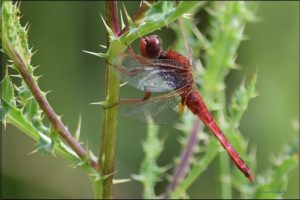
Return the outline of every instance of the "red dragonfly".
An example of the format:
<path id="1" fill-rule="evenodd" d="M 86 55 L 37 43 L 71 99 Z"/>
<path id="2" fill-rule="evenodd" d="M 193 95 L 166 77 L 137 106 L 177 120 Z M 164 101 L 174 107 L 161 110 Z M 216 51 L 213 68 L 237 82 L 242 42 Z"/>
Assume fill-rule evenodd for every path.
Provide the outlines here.
<path id="1" fill-rule="evenodd" d="M 250 181 L 254 182 L 254 178 L 247 166 L 225 136 L 217 124 L 208 110 L 199 92 L 196 88 L 195 82 L 192 75 L 192 68 L 188 59 L 182 55 L 172 50 L 163 51 L 160 45 L 160 38 L 155 35 L 140 39 L 140 50 L 142 55 L 138 55 L 134 54 L 130 47 L 128 52 L 116 59 L 117 63 L 113 64 L 119 73 L 121 79 L 130 85 L 145 92 L 144 99 L 133 99 L 121 100 L 121 102 L 136 102 L 135 106 L 126 113 L 126 116 L 148 124 L 160 124 L 165 123 L 174 118 L 178 112 L 181 113 L 186 105 L 210 130 L 223 146 L 235 164 L 244 174 Z M 150 98 L 151 93 L 166 92 L 168 93 Z"/>

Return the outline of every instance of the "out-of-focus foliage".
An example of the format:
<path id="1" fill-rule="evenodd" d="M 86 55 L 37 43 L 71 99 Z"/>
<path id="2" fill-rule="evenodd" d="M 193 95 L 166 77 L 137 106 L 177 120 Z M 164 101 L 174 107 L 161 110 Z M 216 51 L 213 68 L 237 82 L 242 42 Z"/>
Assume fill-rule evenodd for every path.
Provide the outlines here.
<path id="1" fill-rule="evenodd" d="M 160 155 L 163 150 L 163 142 L 158 139 L 158 130 L 159 132 L 158 126 L 150 125 L 148 127 L 148 132 L 146 140 L 143 145 L 143 149 L 145 154 L 145 157 L 141 164 L 140 174 L 138 175 L 134 175 L 133 178 L 142 183 L 144 187 L 143 198 L 148 199 L 154 199 L 158 198 L 155 193 L 155 186 L 157 182 L 161 181 L 165 171 L 166 171 L 166 168 L 157 166 L 157 161 L 159 155 Z"/>

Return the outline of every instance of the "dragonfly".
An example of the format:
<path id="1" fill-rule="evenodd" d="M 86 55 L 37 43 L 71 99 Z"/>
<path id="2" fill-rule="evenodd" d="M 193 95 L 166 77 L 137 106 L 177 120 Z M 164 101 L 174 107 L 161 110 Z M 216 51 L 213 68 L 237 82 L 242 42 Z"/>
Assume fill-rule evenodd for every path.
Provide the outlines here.
<path id="1" fill-rule="evenodd" d="M 165 52 L 161 47 L 161 38 L 155 34 L 147 37 L 141 38 L 140 45 L 140 49 L 141 55 L 135 54 L 131 48 L 115 60 L 113 67 L 120 77 L 121 80 L 128 83 L 129 85 L 145 92 L 143 99 L 120 99 L 120 103 L 135 103 L 134 107 L 128 110 L 125 115 L 130 118 L 149 124 L 161 124 L 166 123 L 173 119 L 187 107 L 193 113 L 203 122 L 218 140 L 227 152 L 231 159 L 243 174 L 252 182 L 254 182 L 254 177 L 251 173 L 250 169 L 240 157 L 220 128 L 209 111 L 198 90 L 192 74 L 192 66 L 189 59 L 177 52 L 170 49 Z M 152 93 L 160 93 L 157 96 L 151 97 Z"/>

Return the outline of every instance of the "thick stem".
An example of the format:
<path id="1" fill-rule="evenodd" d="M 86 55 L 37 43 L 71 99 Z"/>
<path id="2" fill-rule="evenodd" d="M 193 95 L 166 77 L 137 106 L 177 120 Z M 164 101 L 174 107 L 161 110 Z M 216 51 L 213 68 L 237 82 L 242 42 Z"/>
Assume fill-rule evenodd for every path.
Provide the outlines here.
<path id="1" fill-rule="evenodd" d="M 17 52 L 10 48 L 9 50 L 10 52 L 10 56 L 13 61 L 17 67 L 20 73 L 39 105 L 46 115 L 49 120 L 53 125 L 58 132 L 65 140 L 69 145 L 77 154 L 80 158 L 84 160 L 88 155 L 87 151 L 82 147 L 79 143 L 65 127 L 58 117 L 53 109 L 50 105 L 46 98 L 43 95 L 41 91 L 33 78 L 30 74 L 24 62 L 20 56 Z M 97 169 L 98 167 L 97 162 L 93 160 L 90 157 L 90 163 L 93 168 Z"/>
<path id="2" fill-rule="evenodd" d="M 112 189 L 113 185 L 113 175 L 114 169 L 115 149 L 116 138 L 117 116 L 117 105 L 105 110 L 104 111 L 103 127 L 102 134 L 101 147 L 99 159 L 99 164 L 101 167 L 100 172 L 105 178 L 102 183 L 102 190 L 101 194 L 103 199 L 111 199 L 113 195 Z M 119 98 L 119 80 L 115 73 L 114 74 L 109 65 L 107 65 L 106 72 L 106 82 L 105 91 L 106 101 L 108 105 L 112 105 L 118 102 Z M 115 35 L 119 35 L 119 25 L 118 16 L 117 1 L 106 1 L 105 5 L 106 15 L 106 22 L 108 26 L 112 29 Z M 107 44 L 109 44 L 109 37 L 107 37 Z"/>
<path id="3" fill-rule="evenodd" d="M 92 181 L 93 183 L 94 199 L 102 199 L 102 191 L 103 181 L 101 180 L 94 181 L 94 180 Z"/>

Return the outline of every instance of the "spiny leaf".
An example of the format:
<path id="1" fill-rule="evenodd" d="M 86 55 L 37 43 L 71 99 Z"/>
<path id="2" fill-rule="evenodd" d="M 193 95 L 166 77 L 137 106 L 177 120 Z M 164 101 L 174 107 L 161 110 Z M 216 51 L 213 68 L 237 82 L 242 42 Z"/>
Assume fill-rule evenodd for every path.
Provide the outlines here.
<path id="1" fill-rule="evenodd" d="M 1 82 L 2 90 L 2 96 L 1 98 L 7 102 L 11 104 L 14 104 L 14 88 L 11 80 L 9 76 L 8 75 L 7 73 Z"/>
<path id="2" fill-rule="evenodd" d="M 54 142 L 51 141 L 53 140 L 48 141 L 50 140 L 45 140 L 44 137 L 40 137 L 40 139 L 38 143 L 38 147 L 37 150 L 45 153 L 49 153 L 53 155 L 55 155 L 54 152 Z"/>
<path id="3" fill-rule="evenodd" d="M 244 29 L 247 21 L 250 21 L 245 17 L 246 13 L 253 12 L 250 10 L 245 2 L 227 2 L 223 4 L 214 3 L 210 13 L 216 15 L 210 22 L 211 29 L 210 29 L 209 33 L 212 39 L 207 46 L 205 58 L 206 64 L 206 68 L 205 72 L 203 76 L 203 85 L 202 89 L 204 97 L 204 100 L 208 103 L 208 107 L 211 108 L 211 104 L 219 99 L 220 94 L 224 89 L 223 84 L 225 76 L 227 75 L 229 71 L 234 65 L 236 56 L 235 55 L 237 49 L 242 39 Z M 209 98 L 213 100 L 207 101 L 205 100 Z"/>
<path id="4" fill-rule="evenodd" d="M 89 54 L 99 57 L 103 58 L 107 57 L 107 54 L 102 53 L 98 53 L 84 50 L 82 50 L 83 52 Z"/>
<path id="5" fill-rule="evenodd" d="M 84 159 L 83 157 L 80 161 L 79 159 L 77 163 L 75 163 L 74 167 L 78 167 L 77 166 L 81 167 L 85 166 L 89 166 L 90 160 L 87 154 L 86 156 L 85 154 Z"/>
<path id="6" fill-rule="evenodd" d="M 255 73 L 252 79 L 246 88 L 243 82 L 239 89 L 235 91 L 234 95 L 233 95 L 229 109 L 230 122 L 233 127 L 233 128 L 237 128 L 239 124 L 240 118 L 241 120 L 242 115 L 246 110 L 248 106 L 249 102 L 252 98 L 256 97 L 255 87 L 257 79 L 257 73 Z"/>
<path id="7" fill-rule="evenodd" d="M 298 156 L 299 149 L 299 145 L 297 149 L 293 154 L 287 154 L 283 151 L 281 155 L 278 156 L 276 160 L 273 161 L 273 165 L 269 170 L 267 173 L 265 173 L 258 179 L 259 181 L 258 185 L 257 185 L 255 193 L 253 197 L 256 198 L 283 198 L 283 194 L 286 192 L 287 188 L 288 179 L 287 176 L 290 171 L 298 165 L 299 159 L 299 154 Z M 298 141 L 299 134 L 294 141 Z M 288 148 L 289 145 L 284 148 Z"/>
<path id="8" fill-rule="evenodd" d="M 16 75 L 11 74 L 10 77 L 18 78 L 22 78 L 23 77 L 19 74 L 14 74 Z"/>
<path id="9" fill-rule="evenodd" d="M 159 18 L 163 16 L 162 13 L 166 14 L 164 13 L 170 12 L 170 10 L 174 9 L 174 2 L 170 1 L 161 1 L 151 6 L 151 9 L 147 12 L 146 16 L 150 16 L 154 19 L 158 21 L 162 21 L 163 19 L 164 18 Z"/>
<path id="10" fill-rule="evenodd" d="M 109 36 L 113 36 L 114 34 L 110 27 L 109 27 L 101 14 L 100 12 L 100 16 L 102 20 L 107 32 L 109 35 Z"/>
<path id="11" fill-rule="evenodd" d="M 31 98 L 33 99 L 28 100 L 28 98 L 25 104 L 25 111 L 29 119 L 33 119 L 35 117 L 39 117 L 40 112 L 41 114 L 41 109 L 40 111 L 39 106 L 35 100 L 36 99 Z"/>
<path id="12" fill-rule="evenodd" d="M 42 112 L 28 87 L 23 79 L 19 85 L 7 85 L 3 89 L 8 92 L 1 99 L 1 109 L 5 115 L 5 121 L 13 125 L 30 137 L 37 141 L 39 150 L 46 152 L 54 153 L 54 151 L 58 153 L 69 160 L 78 162 L 80 159 L 74 151 L 62 141 L 62 139 L 58 138 L 56 134 L 50 134 L 54 131 L 43 124 L 42 119 L 43 119 Z M 21 59 L 24 63 L 32 78 L 37 81 L 38 76 L 34 76 L 33 71 L 37 68 L 30 65 L 32 54 L 33 56 L 32 49 L 28 47 L 27 34 L 28 26 L 22 27 L 20 23 L 20 12 L 18 6 L 20 6 L 10 1 L 5 1 L 2 5 L 2 32 L 1 39 L 4 52 L 9 56 L 12 61 L 9 60 L 12 64 L 6 65 L 18 71 L 18 67 L 11 61 L 16 62 Z M 82 167 L 88 171 L 93 168 L 89 165 L 87 165 Z M 39 91 L 42 95 L 46 96 L 46 93 Z M 12 93 L 15 88 L 17 94 Z M 11 100 L 12 96 L 16 104 Z M 6 77 L 4 82 L 8 80 Z M 3 119 L 3 123 L 5 123 Z"/>
<path id="13" fill-rule="evenodd" d="M 120 19 L 121 25 L 121 29 L 125 28 L 125 24 L 124 23 L 122 11 L 120 9 Z"/>
<path id="14" fill-rule="evenodd" d="M 131 27 L 134 27 L 135 25 L 133 21 L 128 13 L 126 8 L 124 4 L 123 3 L 123 8 L 127 21 Z"/>
<path id="15" fill-rule="evenodd" d="M 169 24 L 179 18 L 183 14 L 203 5 L 203 3 L 195 2 L 180 2 L 176 8 L 174 8 L 173 2 L 163 1 L 151 5 L 144 15 L 143 20 L 138 20 L 135 24 L 135 26 L 131 28 L 124 34 L 120 36 L 121 43 L 130 45 L 128 44 L 132 43 L 136 39 L 142 36 L 152 32 L 161 28 L 167 24 Z"/>
<path id="16" fill-rule="evenodd" d="M 77 128 L 75 132 L 75 136 L 74 134 L 75 139 L 79 141 L 81 128 L 81 115 L 79 115 L 79 118 Z"/>
<path id="17" fill-rule="evenodd" d="M 148 128 L 147 138 L 143 146 L 144 151 L 145 153 L 145 157 L 142 162 L 140 171 L 139 175 L 134 175 L 133 178 L 143 183 L 144 189 L 143 196 L 147 199 L 152 199 L 156 198 L 156 193 L 155 195 L 154 187 L 157 181 L 161 180 L 161 176 L 165 170 L 165 168 L 160 167 L 156 164 L 158 156 L 159 156 L 162 151 L 163 147 L 163 146 L 162 142 L 158 139 L 158 128 L 157 126 L 149 125 Z"/>
<path id="18" fill-rule="evenodd" d="M 6 124 L 6 117 L 9 111 L 10 106 L 7 105 L 10 104 L 15 105 L 14 92 L 14 88 L 10 78 L 8 74 L 7 73 L 1 82 L 1 84 L 2 92 L 0 109 L 1 113 L 1 121 L 3 124 L 5 128 Z"/>
<path id="19" fill-rule="evenodd" d="M 130 182 L 132 180 L 130 179 L 113 179 L 113 184 L 117 184 Z"/>
<path id="20" fill-rule="evenodd" d="M 3 110 L 9 110 L 9 112 L 7 116 L 7 121 L 10 123 L 14 124 L 14 126 L 15 126 L 26 133 L 31 137 L 36 140 L 40 139 L 39 138 L 39 134 L 37 130 L 34 127 L 26 118 L 22 113 L 21 109 L 19 109 L 14 106 L 13 106 L 4 100 L 2 98 L 2 102 Z"/>
<path id="21" fill-rule="evenodd" d="M 298 165 L 299 159 L 299 132 L 295 130 L 295 134 L 290 143 L 284 146 L 280 154 L 271 160 L 271 166 L 265 171 L 260 174 L 256 175 L 256 181 L 255 186 L 245 181 L 245 179 L 237 175 L 239 174 L 234 174 L 233 185 L 236 189 L 240 192 L 241 198 L 246 198 L 257 199 L 255 198 L 271 199 L 269 198 L 276 199 L 283 198 L 283 195 L 286 193 L 288 181 L 288 173 Z M 255 153 L 251 153 L 251 159 L 255 160 Z"/>
<path id="22" fill-rule="evenodd" d="M 28 46 L 27 37 L 27 32 L 26 28 L 22 27 L 20 23 L 19 10 L 16 4 L 14 4 L 10 1 L 5 1 L 2 5 L 2 29 L 3 27 L 2 36 L 2 45 L 5 53 L 11 58 L 13 53 L 12 50 L 14 50 L 21 57 L 30 73 L 31 71 L 32 73 L 32 68 L 30 65 L 31 56 L 31 51 Z"/>
<path id="23" fill-rule="evenodd" d="M 107 101 L 102 101 L 98 102 L 93 102 L 89 104 L 94 105 L 108 106 L 108 105 Z"/>
<path id="24" fill-rule="evenodd" d="M 96 171 L 92 173 L 87 174 L 91 177 L 92 177 L 93 181 L 95 182 L 103 180 L 103 177 L 99 174 L 100 173 Z"/>
<path id="25" fill-rule="evenodd" d="M 126 85 L 127 84 L 129 83 L 127 82 L 122 83 L 120 84 L 120 88 Z"/>
<path id="26" fill-rule="evenodd" d="M 101 47 L 105 49 L 107 49 L 107 46 L 105 45 L 98 45 Z"/>
<path id="27" fill-rule="evenodd" d="M 6 126 L 6 115 L 7 115 L 9 111 L 8 107 L 5 107 L 5 106 L 2 99 L 0 99 L 0 107 L 1 117 L 1 121 L 4 127 L 5 130 Z"/>

